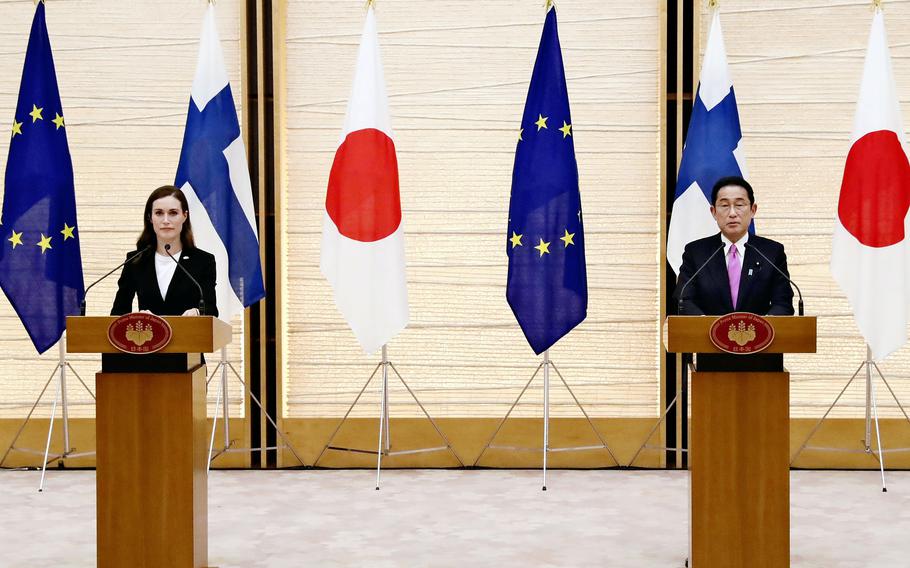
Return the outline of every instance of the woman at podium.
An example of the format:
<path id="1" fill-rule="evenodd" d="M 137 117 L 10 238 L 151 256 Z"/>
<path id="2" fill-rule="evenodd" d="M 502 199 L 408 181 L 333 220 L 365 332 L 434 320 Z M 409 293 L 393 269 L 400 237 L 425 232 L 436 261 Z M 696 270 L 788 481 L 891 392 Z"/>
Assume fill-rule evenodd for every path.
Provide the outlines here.
<path id="1" fill-rule="evenodd" d="M 133 298 L 138 296 L 138 311 L 147 311 L 160 316 L 199 315 L 218 315 L 215 291 L 216 275 L 216 264 L 214 255 L 195 247 L 187 200 L 183 192 L 175 186 L 165 185 L 153 191 L 147 199 L 143 216 L 143 229 L 137 241 L 136 250 L 130 253 L 118 281 L 118 289 L 110 315 L 121 315 L 133 311 Z"/>

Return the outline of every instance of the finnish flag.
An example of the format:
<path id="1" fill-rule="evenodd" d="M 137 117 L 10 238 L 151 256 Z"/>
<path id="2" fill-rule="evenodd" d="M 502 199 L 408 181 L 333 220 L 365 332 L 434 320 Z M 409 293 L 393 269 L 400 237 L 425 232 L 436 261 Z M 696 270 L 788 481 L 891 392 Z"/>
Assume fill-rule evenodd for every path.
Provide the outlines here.
<path id="1" fill-rule="evenodd" d="M 736 175 L 746 177 L 745 159 L 741 147 L 742 134 L 732 81 L 729 72 L 719 15 L 719 11 L 715 10 L 709 32 L 707 46 L 701 69 L 698 88 L 687 133 L 678 175 L 668 234 L 667 261 L 678 276 L 684 249 L 689 242 L 715 234 L 720 230 L 710 211 L 710 198 L 713 185 L 720 177 Z"/>
<path id="2" fill-rule="evenodd" d="M 192 87 L 183 143 L 175 183 L 187 196 L 195 241 L 198 247 L 215 255 L 217 266 L 217 300 L 220 317 L 228 322 L 237 313 L 265 296 L 259 252 L 259 246 L 249 171 L 235 106 L 225 67 L 214 15 L 214 7 L 210 2 L 203 21 L 196 72 Z"/>

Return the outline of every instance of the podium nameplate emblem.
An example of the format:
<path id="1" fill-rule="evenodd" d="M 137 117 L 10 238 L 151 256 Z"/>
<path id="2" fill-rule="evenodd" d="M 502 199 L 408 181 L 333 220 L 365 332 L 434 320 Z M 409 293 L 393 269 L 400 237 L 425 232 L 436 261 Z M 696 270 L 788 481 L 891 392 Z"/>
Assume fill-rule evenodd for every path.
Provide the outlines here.
<path id="1" fill-rule="evenodd" d="M 725 352 L 735 354 L 749 354 L 761 352 L 770 345 L 774 338 L 774 329 L 768 320 L 759 315 L 745 312 L 734 312 L 718 318 L 711 327 L 709 333 L 710 339 L 714 346 Z"/>
<path id="2" fill-rule="evenodd" d="M 147 313 L 131 313 L 122 316 L 112 322 L 108 329 L 108 338 L 112 346 L 123 352 L 133 354 L 148 354 L 157 352 L 167 346 L 172 337 L 172 329 L 167 321 L 156 315 Z"/>

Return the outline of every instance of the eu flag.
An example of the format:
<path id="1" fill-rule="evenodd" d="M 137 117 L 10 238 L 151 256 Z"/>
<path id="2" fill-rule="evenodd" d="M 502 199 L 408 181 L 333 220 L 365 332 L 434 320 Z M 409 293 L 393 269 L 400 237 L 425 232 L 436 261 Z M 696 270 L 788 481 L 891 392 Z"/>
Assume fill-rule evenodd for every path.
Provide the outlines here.
<path id="1" fill-rule="evenodd" d="M 509 260 L 507 299 L 534 353 L 541 354 L 585 319 L 587 308 L 587 285 L 581 205 L 567 88 L 557 29 L 556 9 L 552 7 L 547 14 L 524 110 L 514 164 L 506 247 Z"/>
<path id="2" fill-rule="evenodd" d="M 59 340 L 64 330 L 66 316 L 77 314 L 84 289 L 75 200 L 73 170 L 67 142 L 65 125 L 45 19 L 45 4 L 39 1 L 33 19 L 13 124 L 5 178 L 0 247 L 0 286 L 17 313 L 38 352 L 43 353 Z"/>

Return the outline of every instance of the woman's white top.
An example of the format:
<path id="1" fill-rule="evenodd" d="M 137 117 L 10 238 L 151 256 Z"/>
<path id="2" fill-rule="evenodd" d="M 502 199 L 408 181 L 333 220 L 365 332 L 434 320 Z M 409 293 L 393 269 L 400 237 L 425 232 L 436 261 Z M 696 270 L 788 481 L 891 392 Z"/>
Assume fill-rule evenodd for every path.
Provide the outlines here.
<path id="1" fill-rule="evenodd" d="M 171 281 L 177 268 L 177 263 L 166 254 L 155 253 L 155 268 L 160 292 L 163 300 L 165 298 Z M 179 259 L 180 251 L 174 254 L 176 259 Z"/>

